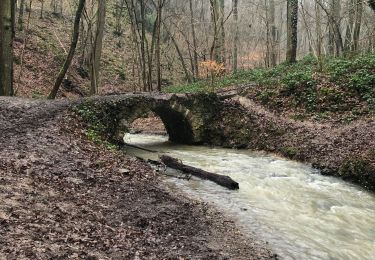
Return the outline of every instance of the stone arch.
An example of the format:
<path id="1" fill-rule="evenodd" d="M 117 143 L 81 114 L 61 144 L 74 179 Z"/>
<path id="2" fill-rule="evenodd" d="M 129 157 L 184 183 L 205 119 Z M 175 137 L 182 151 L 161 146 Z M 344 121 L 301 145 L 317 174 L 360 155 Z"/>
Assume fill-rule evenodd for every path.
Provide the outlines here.
<path id="1" fill-rule="evenodd" d="M 119 114 L 118 121 L 117 132 L 116 136 L 119 141 L 124 134 L 130 130 L 130 126 L 134 120 L 148 116 L 149 112 L 155 113 L 162 121 L 169 136 L 170 141 L 182 144 L 191 144 L 196 143 L 195 137 L 192 126 L 190 110 L 175 101 L 167 100 L 138 100 L 139 102 L 135 102 L 124 107 Z"/>
<path id="2" fill-rule="evenodd" d="M 218 97 L 213 94 L 183 94 L 179 95 L 171 94 L 139 94 L 133 93 L 128 94 L 90 98 L 82 102 L 77 107 L 77 111 L 83 111 L 82 115 L 85 121 L 89 124 L 93 124 L 100 125 L 100 134 L 108 140 L 112 142 L 122 142 L 125 133 L 129 132 L 131 123 L 137 118 L 144 117 L 151 111 L 160 117 L 170 137 L 170 140 L 177 143 L 190 144 L 201 144 L 215 136 L 220 138 L 220 130 L 212 129 L 218 119 L 216 111 L 220 111 L 222 104 Z"/>

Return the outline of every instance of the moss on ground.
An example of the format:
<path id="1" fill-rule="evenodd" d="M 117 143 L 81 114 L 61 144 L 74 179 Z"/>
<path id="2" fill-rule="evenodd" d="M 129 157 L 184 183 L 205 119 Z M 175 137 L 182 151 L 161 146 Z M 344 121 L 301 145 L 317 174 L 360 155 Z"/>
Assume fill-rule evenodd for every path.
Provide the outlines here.
<path id="1" fill-rule="evenodd" d="M 102 112 L 99 108 L 99 106 L 95 106 L 95 103 L 86 102 L 88 103 L 83 103 L 73 109 L 73 110 L 82 120 L 86 126 L 85 133 L 88 139 L 92 141 L 97 144 L 102 145 L 110 150 L 118 150 L 118 146 L 109 141 L 108 136 L 108 128 L 102 121 L 103 110 Z"/>
<path id="2" fill-rule="evenodd" d="M 375 191 L 375 176 L 374 174 L 375 170 L 367 160 L 363 158 L 349 158 L 342 164 L 337 174 L 345 180 L 348 180 L 359 184 L 363 187 L 370 190 Z"/>

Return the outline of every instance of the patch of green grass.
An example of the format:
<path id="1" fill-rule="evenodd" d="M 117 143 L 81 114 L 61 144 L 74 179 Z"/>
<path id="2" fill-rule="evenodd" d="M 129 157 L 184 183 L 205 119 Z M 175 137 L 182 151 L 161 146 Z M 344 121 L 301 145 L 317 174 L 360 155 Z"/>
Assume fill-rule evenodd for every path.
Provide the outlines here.
<path id="1" fill-rule="evenodd" d="M 103 145 L 104 146 L 109 150 L 113 151 L 117 151 L 118 149 L 119 148 L 115 145 L 109 142 L 102 139 L 102 138 L 97 131 L 91 128 L 88 128 L 85 133 L 88 139 L 93 142 L 99 145 Z"/>
<path id="2" fill-rule="evenodd" d="M 209 79 L 205 80 L 201 80 L 191 83 L 184 84 L 172 86 L 167 87 L 163 89 L 164 92 L 169 93 L 187 93 L 210 92 L 222 88 L 234 85 L 238 85 L 252 81 L 255 76 L 255 71 L 239 71 L 239 72 L 227 75 L 220 78 L 216 78 L 212 86 Z"/>
<path id="3" fill-rule="evenodd" d="M 285 156 L 289 158 L 293 158 L 298 155 L 299 152 L 297 148 L 293 147 L 284 147 L 280 149 L 280 152 Z"/>

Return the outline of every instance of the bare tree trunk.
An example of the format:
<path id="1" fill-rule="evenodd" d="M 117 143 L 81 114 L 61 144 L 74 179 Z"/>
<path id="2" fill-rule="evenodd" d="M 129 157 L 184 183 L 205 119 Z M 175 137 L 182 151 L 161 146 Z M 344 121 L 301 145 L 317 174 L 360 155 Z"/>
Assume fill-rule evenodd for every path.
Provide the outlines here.
<path id="1" fill-rule="evenodd" d="M 135 59 L 137 62 L 138 85 L 141 86 L 140 91 L 144 90 L 146 86 L 146 82 L 145 65 L 144 61 L 142 58 L 142 53 L 145 53 L 141 51 L 140 35 L 140 31 L 138 19 L 137 14 L 133 0 L 126 0 L 125 2 L 130 20 L 132 34 L 132 38 L 134 46 L 135 51 L 136 49 L 137 55 Z"/>
<path id="2" fill-rule="evenodd" d="M 155 48 L 157 34 L 158 30 L 157 26 L 158 26 L 159 15 L 159 11 L 158 6 L 155 6 L 157 10 L 157 16 L 153 25 L 153 30 L 151 42 L 151 48 L 150 52 L 146 52 L 148 53 L 148 75 L 147 79 L 148 91 L 150 91 L 150 93 L 153 89 L 153 81 L 152 77 L 153 69 L 153 56 Z"/>
<path id="3" fill-rule="evenodd" d="M 340 56 L 340 55 L 342 52 L 344 47 L 343 46 L 343 41 L 341 31 L 340 25 L 339 21 L 335 22 L 334 20 L 335 36 L 335 42 L 336 56 Z"/>
<path id="4" fill-rule="evenodd" d="M 80 21 L 85 4 L 85 0 L 79 0 L 79 2 L 75 18 L 74 24 L 73 33 L 70 49 L 68 55 L 64 64 L 59 73 L 53 88 L 48 98 L 51 99 L 55 99 L 56 96 L 60 86 L 71 63 L 75 52 L 79 36 L 79 33 Z"/>
<path id="5" fill-rule="evenodd" d="M 270 52 L 271 48 L 270 37 L 270 28 L 269 9 L 269 5 L 267 0 L 265 0 L 265 6 L 264 4 L 265 10 L 265 17 L 266 33 L 266 43 L 265 41 L 266 51 L 264 57 L 265 66 L 268 67 L 270 67 Z"/>
<path id="6" fill-rule="evenodd" d="M 287 47 L 286 60 L 288 63 L 292 63 L 296 62 L 297 49 L 298 37 L 297 33 L 298 19 L 298 0 L 287 0 Z"/>
<path id="7" fill-rule="evenodd" d="M 16 21 L 17 5 L 17 0 L 14 0 L 12 3 L 12 11 L 11 15 L 12 31 L 12 44 L 16 33 Z"/>
<path id="8" fill-rule="evenodd" d="M 308 44 L 309 52 L 318 58 L 317 51 L 315 50 L 316 44 L 313 39 L 312 30 L 312 28 L 310 28 L 311 20 L 307 18 L 307 13 L 305 8 L 304 3 L 301 2 L 301 11 L 302 21 L 304 25 L 304 29 L 306 30 L 306 41 Z M 316 18 L 315 16 L 316 25 L 321 22 L 320 21 L 318 23 L 317 18 L 319 16 L 317 8 L 316 10 Z M 315 30 L 317 31 L 320 29 L 316 28 L 319 26 L 315 26 Z M 315 37 L 318 38 L 318 36 Z"/>
<path id="9" fill-rule="evenodd" d="M 22 31 L 23 29 L 23 18 L 25 6 L 25 0 L 21 0 L 20 3 L 19 11 L 18 22 L 18 27 L 19 31 Z"/>
<path id="10" fill-rule="evenodd" d="M 322 17 L 321 13 L 321 9 L 317 3 L 315 3 L 316 19 L 316 27 L 317 49 L 317 57 L 318 61 L 319 71 L 321 71 L 323 70 L 322 57 L 322 37 L 321 18 Z"/>
<path id="11" fill-rule="evenodd" d="M 200 77 L 199 76 L 198 56 L 197 47 L 197 42 L 195 28 L 194 14 L 193 7 L 193 0 L 189 0 L 190 16 L 191 29 L 192 33 L 193 43 L 194 55 L 193 53 L 194 59 L 194 73 L 196 78 Z M 237 1 L 239 0 L 235 0 Z"/>
<path id="12" fill-rule="evenodd" d="M 156 57 L 157 77 L 157 87 L 158 91 L 161 91 L 162 80 L 161 69 L 161 52 L 160 39 L 161 29 L 162 13 L 163 7 L 165 3 L 165 0 L 158 0 L 158 8 L 157 23 L 157 27 L 156 46 Z"/>
<path id="13" fill-rule="evenodd" d="M 362 1 L 364 0 L 356 0 L 355 3 L 355 20 L 353 34 L 353 43 L 352 50 L 353 52 L 357 52 L 359 44 L 359 39 L 361 27 L 363 12 L 363 6 Z"/>
<path id="14" fill-rule="evenodd" d="M 97 8 L 95 4 L 96 0 L 86 0 L 86 2 L 83 14 L 81 21 L 81 30 L 86 35 L 82 35 L 83 42 L 82 49 L 82 53 L 81 66 L 85 65 L 87 68 L 89 76 L 90 77 L 92 72 L 91 69 L 93 61 L 93 52 L 95 37 L 95 27 L 96 23 L 95 21 L 95 17 L 97 21 Z M 85 24 L 86 26 L 88 28 L 85 28 Z"/>
<path id="15" fill-rule="evenodd" d="M 271 57 L 270 63 L 271 61 L 271 66 L 276 66 L 277 64 L 277 56 L 278 36 L 278 30 L 275 21 L 275 4 L 274 0 L 269 0 L 269 8 L 270 16 L 269 14 L 271 37 L 271 51 L 270 49 L 271 55 L 270 59 Z"/>
<path id="16" fill-rule="evenodd" d="M 236 72 L 237 72 L 238 68 L 238 51 L 239 37 L 239 33 L 238 14 L 238 0 L 233 0 L 233 13 L 235 25 L 234 39 L 233 56 L 233 71 Z"/>
<path id="17" fill-rule="evenodd" d="M 40 0 L 41 4 L 40 15 L 40 19 L 43 19 L 44 7 L 44 0 Z"/>
<path id="18" fill-rule="evenodd" d="M 277 36 L 278 38 L 277 28 L 275 24 L 275 4 L 274 0 L 265 0 L 265 9 L 266 17 L 265 15 L 266 29 L 266 46 L 267 50 L 266 53 L 265 62 L 267 67 L 272 67 L 276 66 L 277 62 L 277 52 L 276 48 L 278 44 L 278 41 Z"/>
<path id="19" fill-rule="evenodd" d="M 14 27 L 15 5 L 15 1 L 11 0 L 1 0 L 0 3 L 0 96 L 11 96 L 14 94 L 13 91 L 13 49 Z"/>
<path id="20" fill-rule="evenodd" d="M 177 159 L 169 156 L 163 155 L 160 158 L 161 162 L 167 166 L 171 168 L 179 170 L 185 173 L 193 175 L 202 179 L 204 179 L 212 181 L 222 186 L 232 190 L 236 190 L 239 189 L 239 184 L 229 177 L 224 175 L 221 175 L 209 172 L 190 166 L 183 164 Z"/>
<path id="21" fill-rule="evenodd" d="M 53 10 L 53 14 L 56 14 L 57 12 L 57 0 L 51 0 L 50 5 L 50 6 Z"/>
<path id="22" fill-rule="evenodd" d="M 60 0 L 60 16 L 63 16 L 63 0 Z"/>
<path id="23" fill-rule="evenodd" d="M 219 32 L 220 34 L 219 27 L 219 11 L 218 0 L 210 0 L 211 10 L 211 21 L 213 25 L 213 41 L 211 46 L 210 57 L 211 60 L 215 60 L 216 62 L 221 63 L 222 60 L 221 55 L 220 39 Z"/>
<path id="24" fill-rule="evenodd" d="M 148 48 L 146 45 L 146 40 L 145 21 L 145 0 L 140 0 L 141 7 L 140 5 L 141 13 L 141 57 L 143 65 L 142 76 L 144 84 L 144 91 L 147 91 L 147 82 L 146 63 L 146 47 Z"/>
<path id="25" fill-rule="evenodd" d="M 98 90 L 100 82 L 100 63 L 102 51 L 103 39 L 105 23 L 106 7 L 106 1 L 104 0 L 99 0 L 98 4 L 97 21 L 97 25 L 96 32 L 94 40 L 94 43 L 92 47 L 92 51 L 91 74 L 91 83 L 90 94 L 93 95 L 98 93 Z"/>
<path id="26" fill-rule="evenodd" d="M 24 65 L 24 57 L 25 51 L 27 47 L 29 38 L 28 35 L 30 26 L 31 16 L 31 12 L 28 13 L 28 14 L 26 26 L 26 29 L 24 37 L 24 41 L 21 52 L 20 57 L 20 66 L 18 78 L 17 80 L 18 84 L 21 84 L 22 77 Z M 30 0 L 29 5 L 29 10 L 31 10 L 32 6 L 33 0 Z M 14 93 L 17 94 L 18 89 L 15 89 Z"/>
<path id="27" fill-rule="evenodd" d="M 175 47 L 181 63 L 183 69 L 185 74 L 185 76 L 188 82 L 191 83 L 192 81 L 186 65 L 182 54 L 180 49 L 179 48 L 179 47 L 174 37 L 175 36 L 171 36 L 172 41 Z"/>
<path id="28" fill-rule="evenodd" d="M 345 35 L 345 40 L 344 49 L 345 53 L 349 53 L 351 49 L 352 45 L 354 22 L 354 0 L 349 0 L 348 7 L 348 22 Z"/>
<path id="29" fill-rule="evenodd" d="M 335 8 L 331 6 L 331 10 L 327 10 L 327 9 L 321 0 L 316 0 L 316 2 L 322 9 L 326 14 L 328 19 L 329 25 L 332 31 L 331 34 L 334 35 L 335 39 L 336 51 L 336 55 L 338 55 L 343 51 L 344 47 L 343 42 L 340 25 L 340 18 L 338 14 L 340 13 L 341 0 L 330 0 L 332 1 L 336 1 L 331 5 L 337 5 L 335 10 L 336 14 L 336 15 L 332 12 L 332 8 Z M 329 45 L 333 46 L 330 42 Z M 333 54 L 333 50 L 332 53 L 330 54 Z"/>
<path id="30" fill-rule="evenodd" d="M 342 40 L 339 38 L 341 34 L 340 29 L 341 31 L 341 18 L 340 14 L 341 12 L 341 0 L 331 0 L 331 15 L 332 17 L 330 25 L 330 40 L 331 44 L 332 51 L 331 49 L 331 54 L 336 54 L 334 55 L 339 56 L 343 50 L 342 49 Z"/>
<path id="31" fill-rule="evenodd" d="M 226 57 L 225 38 L 225 33 L 224 22 L 225 16 L 224 18 L 225 12 L 225 1 L 223 0 L 219 0 L 219 18 L 220 32 L 219 36 L 220 50 L 219 48 L 221 58 L 220 63 L 223 63 L 225 68 L 226 61 Z"/>

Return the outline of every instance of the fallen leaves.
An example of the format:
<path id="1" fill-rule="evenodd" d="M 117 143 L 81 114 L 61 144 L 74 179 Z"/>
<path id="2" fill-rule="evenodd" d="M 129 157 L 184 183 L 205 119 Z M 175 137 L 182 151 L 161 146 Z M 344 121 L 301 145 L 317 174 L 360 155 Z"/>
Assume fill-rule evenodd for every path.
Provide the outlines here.
<path id="1" fill-rule="evenodd" d="M 159 186 L 156 174 L 150 167 L 137 159 L 126 156 L 120 152 L 110 152 L 106 147 L 93 144 L 88 140 L 79 121 L 66 112 L 68 104 L 59 101 L 51 102 L 14 99 L 5 103 L 0 100 L 0 255 L 12 259 L 54 259 L 58 258 L 69 259 L 166 259 L 190 258 L 207 259 L 223 259 L 227 255 L 258 259 L 259 254 L 265 259 L 270 258 L 270 252 L 262 246 L 239 242 L 238 237 L 233 231 L 233 226 L 223 222 L 224 218 L 213 211 L 206 205 L 191 201 L 179 195 L 169 193 Z M 214 239 L 217 243 L 229 245 L 225 248 L 211 249 L 208 243 Z"/>

